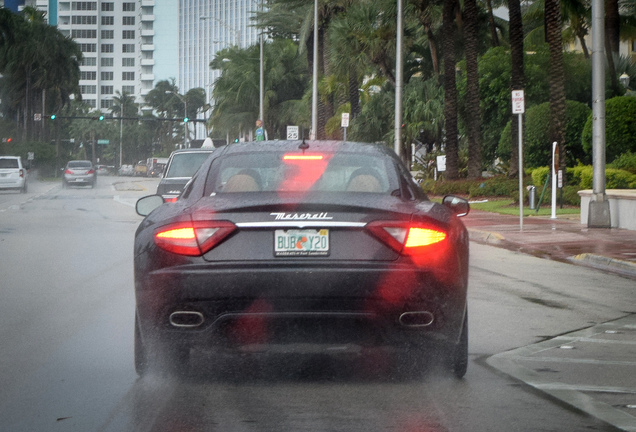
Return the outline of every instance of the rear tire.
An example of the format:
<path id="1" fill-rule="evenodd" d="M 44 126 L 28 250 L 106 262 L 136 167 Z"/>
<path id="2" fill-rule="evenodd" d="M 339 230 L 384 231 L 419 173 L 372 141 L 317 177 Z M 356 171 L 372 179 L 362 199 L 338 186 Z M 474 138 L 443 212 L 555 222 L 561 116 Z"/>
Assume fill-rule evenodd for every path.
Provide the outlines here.
<path id="1" fill-rule="evenodd" d="M 466 311 L 459 340 L 457 343 L 449 347 L 449 364 L 450 369 L 456 378 L 460 379 L 464 377 L 467 371 L 468 363 L 468 316 Z"/>
<path id="2" fill-rule="evenodd" d="M 134 363 L 137 374 L 141 377 L 145 376 L 147 373 L 149 368 L 148 357 L 147 349 L 141 337 L 141 333 L 139 325 L 139 320 L 136 314 L 135 316 L 135 321 L 134 344 Z"/>

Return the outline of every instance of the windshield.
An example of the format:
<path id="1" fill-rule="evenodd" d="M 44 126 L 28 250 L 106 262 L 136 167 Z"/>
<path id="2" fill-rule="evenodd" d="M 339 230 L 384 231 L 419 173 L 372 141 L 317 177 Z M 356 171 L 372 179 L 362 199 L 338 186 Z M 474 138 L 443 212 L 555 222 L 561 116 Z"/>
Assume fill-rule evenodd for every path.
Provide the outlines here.
<path id="1" fill-rule="evenodd" d="M 178 153 L 174 154 L 165 177 L 166 178 L 192 177 L 210 154 L 209 152 L 190 152 L 186 153 Z"/>
<path id="2" fill-rule="evenodd" d="M 208 184 L 208 193 L 255 192 L 265 191 L 274 192 L 302 192 L 310 190 L 320 192 L 362 192 L 382 194 L 388 194 L 399 187 L 396 169 L 390 161 L 378 156 L 354 153 L 289 154 L 282 152 L 273 153 L 243 153 L 223 157 L 213 163 L 213 173 Z"/>

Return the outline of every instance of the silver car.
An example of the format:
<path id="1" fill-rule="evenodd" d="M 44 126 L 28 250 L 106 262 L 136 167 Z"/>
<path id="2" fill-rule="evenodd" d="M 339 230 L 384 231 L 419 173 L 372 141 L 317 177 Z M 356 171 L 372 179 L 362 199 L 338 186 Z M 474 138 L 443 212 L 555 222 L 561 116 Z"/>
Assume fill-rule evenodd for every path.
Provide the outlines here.
<path id="1" fill-rule="evenodd" d="M 90 185 L 92 189 L 96 182 L 96 173 L 91 161 L 85 160 L 73 160 L 68 162 L 64 171 L 63 180 L 63 187 L 67 187 L 71 185 Z"/>

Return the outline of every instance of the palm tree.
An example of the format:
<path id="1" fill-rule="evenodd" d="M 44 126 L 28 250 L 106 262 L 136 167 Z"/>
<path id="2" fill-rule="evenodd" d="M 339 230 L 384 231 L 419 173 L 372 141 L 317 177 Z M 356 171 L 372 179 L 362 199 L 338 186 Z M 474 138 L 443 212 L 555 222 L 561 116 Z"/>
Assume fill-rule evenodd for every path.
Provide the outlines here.
<path id="1" fill-rule="evenodd" d="M 480 133 L 481 119 L 478 67 L 477 59 L 478 55 L 478 10 L 476 0 L 464 0 L 464 33 L 467 81 L 467 105 L 466 109 L 467 117 L 466 121 L 467 125 L 468 145 L 468 178 L 474 179 L 481 177 L 482 169 L 481 140 L 481 131 Z"/>
<path id="2" fill-rule="evenodd" d="M 549 98 L 550 106 L 550 140 L 558 142 L 559 154 L 565 155 L 565 84 L 563 68 L 563 50 L 561 30 L 561 11 L 559 0 L 545 0 L 545 16 L 546 34 L 550 52 L 550 73 L 549 84 L 550 94 Z M 565 169 L 565 156 L 560 159 L 560 168 Z"/>
<path id="3" fill-rule="evenodd" d="M 121 92 L 117 89 L 116 94 L 113 98 L 113 105 L 110 110 L 115 115 L 122 117 L 128 117 L 137 116 L 138 112 L 139 105 L 135 101 L 135 96 L 127 92 Z"/>
<path id="4" fill-rule="evenodd" d="M 511 54 L 511 90 L 523 90 L 525 86 L 524 61 L 523 24 L 521 11 L 520 0 L 508 0 L 509 14 L 510 23 L 509 28 L 509 34 Z M 512 145 L 509 172 L 509 177 L 514 178 L 519 174 L 518 165 L 519 167 L 519 155 L 518 146 Z M 519 131 L 519 123 L 513 118 L 515 115 L 511 114 L 511 143 L 518 141 Z"/>
<path id="5" fill-rule="evenodd" d="M 444 80 L 445 102 L 444 106 L 445 128 L 445 138 L 447 179 L 458 179 L 459 171 L 458 146 L 457 99 L 455 53 L 455 12 L 456 0 L 444 0 L 443 7 L 443 32 Z"/>
<path id="6" fill-rule="evenodd" d="M 70 39 L 64 36 L 55 28 L 45 23 L 43 13 L 31 7 L 26 7 L 20 15 L 14 15 L 3 9 L 0 15 L 0 71 L 3 75 L 6 83 L 5 90 L 5 99 L 9 101 L 9 112 L 15 115 L 23 129 L 23 138 L 25 139 L 36 130 L 42 130 L 33 126 L 33 112 L 40 112 L 42 106 L 56 112 L 69 102 L 71 93 L 79 97 L 79 62 L 83 58 L 79 46 Z"/>

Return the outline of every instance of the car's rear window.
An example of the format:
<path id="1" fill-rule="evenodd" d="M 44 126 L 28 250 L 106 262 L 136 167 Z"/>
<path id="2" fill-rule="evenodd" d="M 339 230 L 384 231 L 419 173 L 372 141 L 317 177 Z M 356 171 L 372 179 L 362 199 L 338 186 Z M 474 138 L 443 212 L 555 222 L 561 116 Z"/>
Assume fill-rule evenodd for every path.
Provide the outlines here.
<path id="1" fill-rule="evenodd" d="M 164 177 L 167 178 L 192 177 L 211 153 L 207 152 L 193 152 L 191 153 L 180 153 L 174 154 L 169 166 L 168 171 Z"/>
<path id="2" fill-rule="evenodd" d="M 6 168 L 4 169 L 11 168 L 19 168 L 18 160 L 13 158 L 0 158 L 0 168 Z"/>
<path id="3" fill-rule="evenodd" d="M 219 158 L 213 164 L 206 191 L 210 193 L 247 192 L 300 192 L 311 191 L 352 193 L 357 192 L 388 194 L 399 188 L 398 174 L 392 161 L 381 155 L 372 155 L 361 153 L 332 153 L 310 154 L 276 152 L 268 153 L 234 154 Z"/>
<path id="4" fill-rule="evenodd" d="M 68 167 L 71 168 L 88 168 L 92 167 L 92 163 L 89 161 L 72 161 L 68 162 Z"/>

